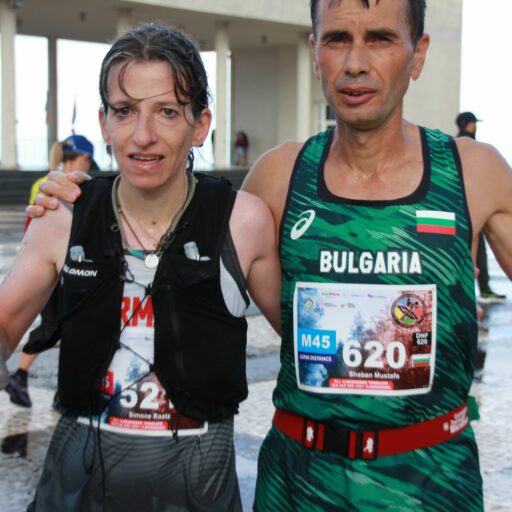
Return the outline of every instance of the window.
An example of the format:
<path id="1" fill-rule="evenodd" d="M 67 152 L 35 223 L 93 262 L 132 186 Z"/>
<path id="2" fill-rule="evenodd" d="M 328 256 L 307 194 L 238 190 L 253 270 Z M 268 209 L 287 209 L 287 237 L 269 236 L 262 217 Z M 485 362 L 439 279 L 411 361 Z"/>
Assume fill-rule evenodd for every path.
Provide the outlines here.
<path id="1" fill-rule="evenodd" d="M 334 112 L 325 102 L 319 102 L 316 106 L 316 131 L 318 132 L 326 130 L 328 127 L 336 125 L 336 120 Z"/>

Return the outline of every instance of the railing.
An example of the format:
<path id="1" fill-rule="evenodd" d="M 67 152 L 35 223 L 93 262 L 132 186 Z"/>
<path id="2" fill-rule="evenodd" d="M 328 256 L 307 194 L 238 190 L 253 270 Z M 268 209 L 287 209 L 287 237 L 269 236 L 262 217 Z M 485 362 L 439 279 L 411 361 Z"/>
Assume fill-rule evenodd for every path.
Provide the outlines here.
<path id="1" fill-rule="evenodd" d="M 17 155 L 18 169 L 32 171 L 48 169 L 48 144 L 46 139 L 40 138 L 23 138 L 17 140 Z M 111 171 L 117 170 L 117 165 L 114 159 L 108 153 L 106 143 L 102 140 L 92 141 L 95 149 L 94 158 L 100 170 Z M 195 149 L 194 170 L 209 171 L 214 169 L 213 157 L 211 147 L 207 147 L 203 148 Z"/>

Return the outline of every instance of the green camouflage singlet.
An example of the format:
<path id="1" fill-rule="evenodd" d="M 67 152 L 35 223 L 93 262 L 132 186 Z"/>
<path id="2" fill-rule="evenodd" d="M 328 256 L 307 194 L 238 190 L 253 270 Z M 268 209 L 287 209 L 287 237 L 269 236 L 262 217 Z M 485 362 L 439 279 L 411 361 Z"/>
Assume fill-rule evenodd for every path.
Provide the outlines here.
<path id="1" fill-rule="evenodd" d="M 421 129 L 424 166 L 423 178 L 415 193 L 399 200 L 370 201 L 342 199 L 328 192 L 322 169 L 332 141 L 332 130 L 318 134 L 305 144 L 295 164 L 281 226 L 280 253 L 283 275 L 281 368 L 273 398 L 275 406 L 309 418 L 354 429 L 375 430 L 415 424 L 446 413 L 460 406 L 467 398 L 473 375 L 476 354 L 477 330 L 473 264 L 470 251 L 472 234 L 458 153 L 453 139 L 439 131 Z M 470 427 L 451 441 L 433 447 L 370 461 L 350 461 L 336 455 L 309 450 L 272 428 L 260 452 L 255 510 L 303 511 L 349 510 L 365 512 L 430 510 L 437 512 L 482 510 L 481 479 L 473 433 Z"/>
<path id="2" fill-rule="evenodd" d="M 330 132 L 320 134 L 307 143 L 295 167 L 281 228 L 280 253 L 283 272 L 282 307 L 283 342 L 281 355 L 282 365 L 274 398 L 274 405 L 314 419 L 338 423 L 350 427 L 388 428 L 412 424 L 437 416 L 455 408 L 466 400 L 473 376 L 477 338 L 477 331 L 473 265 L 470 252 L 471 227 L 453 140 L 437 131 L 423 130 L 425 171 L 422 182 L 413 195 L 399 201 L 361 201 L 340 199 L 330 194 L 323 179 L 322 164 L 330 145 Z M 400 285 L 435 284 L 437 289 L 437 336 L 434 380 L 431 392 L 407 397 L 394 397 L 315 394 L 298 391 L 293 346 L 293 308 L 296 282 L 353 283 L 375 285 Z M 455 213 L 455 230 L 447 234 L 418 232 L 421 221 L 417 212 L 433 212 Z M 314 212 L 314 220 L 300 237 L 296 238 L 297 230 L 309 220 L 302 214 L 309 211 Z M 394 265 L 388 263 L 390 256 L 399 262 Z"/>

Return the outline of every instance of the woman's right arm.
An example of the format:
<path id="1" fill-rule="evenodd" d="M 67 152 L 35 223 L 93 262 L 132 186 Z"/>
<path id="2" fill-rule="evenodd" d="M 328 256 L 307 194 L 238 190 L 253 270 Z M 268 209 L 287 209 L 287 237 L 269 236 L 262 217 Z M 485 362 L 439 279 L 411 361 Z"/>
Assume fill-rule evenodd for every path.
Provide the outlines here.
<path id="1" fill-rule="evenodd" d="M 21 243 L 19 251 L 9 272 L 5 277 L 0 286 L 0 346 L 4 359 L 8 358 L 15 349 L 24 334 L 48 300 L 54 288 L 58 278 L 58 274 L 63 264 L 68 243 L 72 216 L 71 212 L 65 208 L 58 208 L 60 210 L 49 212 L 41 219 L 35 219 L 30 225 Z"/>

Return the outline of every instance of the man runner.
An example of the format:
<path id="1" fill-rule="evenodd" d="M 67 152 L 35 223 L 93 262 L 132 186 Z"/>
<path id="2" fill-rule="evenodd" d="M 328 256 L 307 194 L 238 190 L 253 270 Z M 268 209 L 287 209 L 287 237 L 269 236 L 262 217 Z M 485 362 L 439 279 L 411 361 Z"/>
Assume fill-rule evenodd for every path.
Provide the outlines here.
<path id="1" fill-rule="evenodd" d="M 494 148 L 466 138 L 455 141 L 440 131 L 422 128 L 403 120 L 403 99 L 410 81 L 419 78 L 429 44 L 429 36 L 423 33 L 425 5 L 424 0 L 311 0 L 313 31 L 310 39 L 314 70 L 328 103 L 336 115 L 336 127 L 311 138 L 304 144 L 286 143 L 266 153 L 254 165 L 243 188 L 263 198 L 270 207 L 278 230 L 282 271 L 282 364 L 273 398 L 276 408 L 273 426 L 263 444 L 259 459 L 255 511 L 445 511 L 483 511 L 482 486 L 476 445 L 465 405 L 473 377 L 477 340 L 473 264 L 478 236 L 483 229 L 505 273 L 512 278 L 512 171 Z"/>

